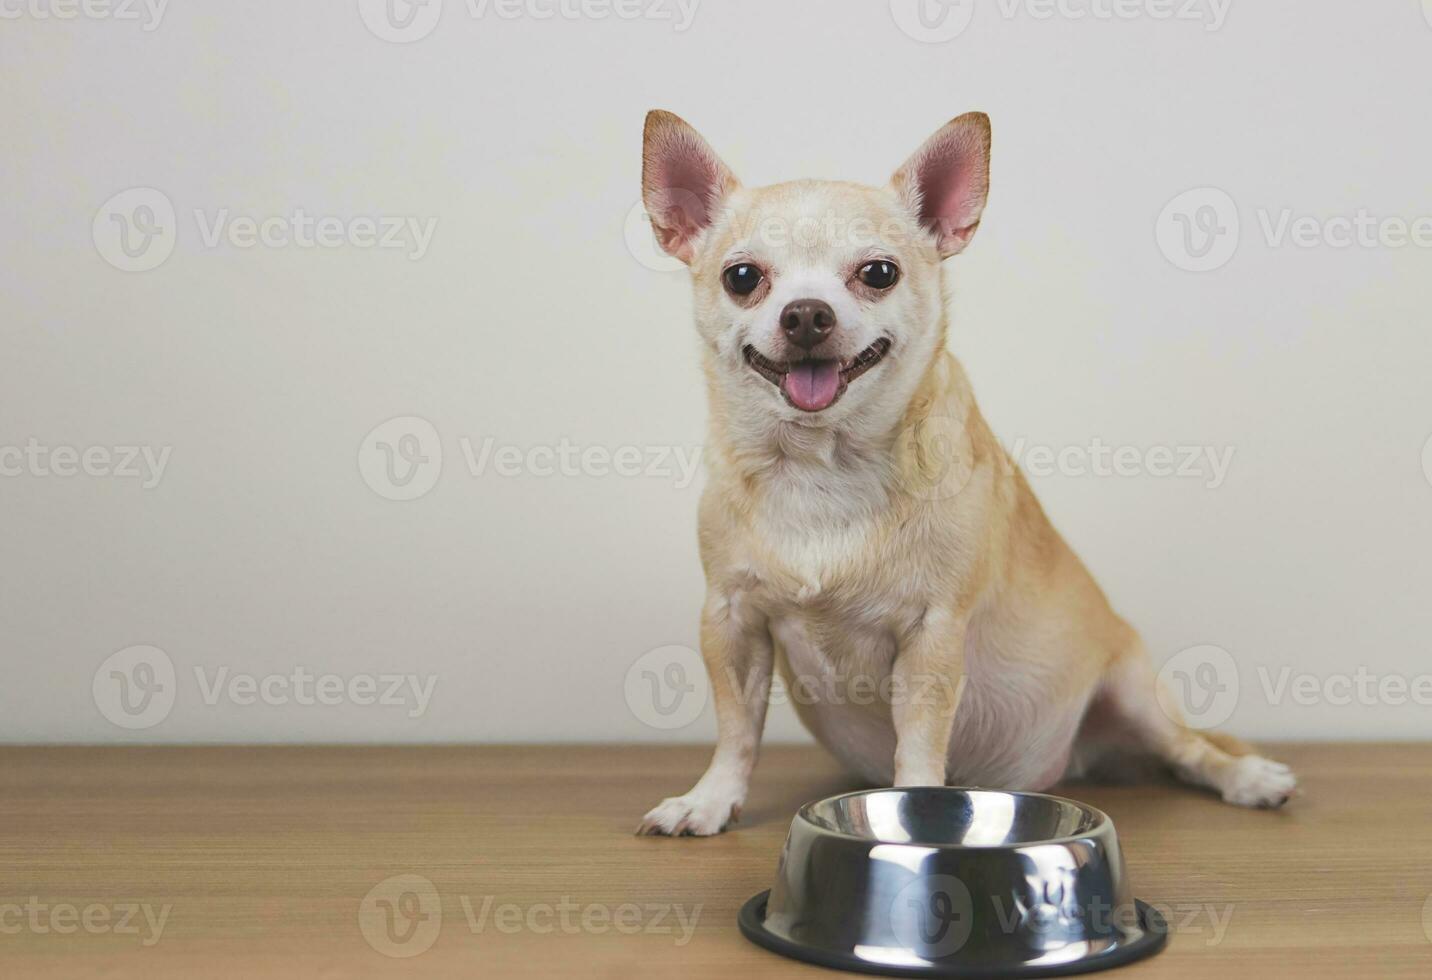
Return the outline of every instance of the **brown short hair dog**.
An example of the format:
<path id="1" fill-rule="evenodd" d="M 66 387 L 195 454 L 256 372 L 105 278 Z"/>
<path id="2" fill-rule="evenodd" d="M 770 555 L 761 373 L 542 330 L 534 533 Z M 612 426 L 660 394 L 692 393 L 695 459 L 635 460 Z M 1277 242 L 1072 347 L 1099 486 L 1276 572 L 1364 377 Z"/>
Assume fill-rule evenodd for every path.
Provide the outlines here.
<path id="1" fill-rule="evenodd" d="M 773 667 L 779 664 L 803 720 L 818 740 L 854 771 L 875 782 L 899 785 L 963 784 L 1037 790 L 1130 750 L 1165 762 L 1184 780 L 1212 788 L 1233 804 L 1277 807 L 1293 793 L 1294 775 L 1234 740 L 1191 731 L 1159 686 L 1136 632 L 1114 612 L 1087 570 L 1051 525 L 1030 489 L 979 413 L 962 367 L 946 349 L 947 316 L 941 262 L 965 249 L 979 226 L 989 187 L 990 123 L 983 113 L 964 114 L 937 131 L 882 188 L 815 180 L 745 189 L 692 127 L 670 113 L 653 111 L 645 124 L 643 197 L 661 247 L 690 266 L 711 412 L 709 483 L 700 507 L 700 547 L 708 584 L 700 635 L 718 716 L 718 744 L 710 767 L 687 795 L 666 800 L 645 816 L 642 833 L 717 834 L 740 812 L 757 754 Z"/>

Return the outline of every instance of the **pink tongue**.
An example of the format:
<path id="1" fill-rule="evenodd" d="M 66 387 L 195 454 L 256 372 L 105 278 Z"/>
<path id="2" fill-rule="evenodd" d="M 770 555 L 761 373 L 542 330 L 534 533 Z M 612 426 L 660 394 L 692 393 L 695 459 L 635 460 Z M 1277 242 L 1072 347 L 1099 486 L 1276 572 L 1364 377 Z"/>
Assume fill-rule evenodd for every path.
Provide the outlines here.
<path id="1" fill-rule="evenodd" d="M 840 385 L 839 361 L 833 360 L 804 360 L 791 364 L 783 382 L 783 389 L 795 406 L 804 411 L 819 411 L 825 409 L 835 400 Z"/>

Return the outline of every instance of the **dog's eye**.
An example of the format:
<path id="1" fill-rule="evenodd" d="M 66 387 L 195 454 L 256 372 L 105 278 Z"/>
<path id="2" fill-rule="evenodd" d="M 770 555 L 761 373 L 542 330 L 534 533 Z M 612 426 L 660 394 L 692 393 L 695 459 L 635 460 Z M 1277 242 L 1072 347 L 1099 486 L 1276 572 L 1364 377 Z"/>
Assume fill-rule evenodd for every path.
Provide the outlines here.
<path id="1" fill-rule="evenodd" d="M 723 279 L 727 289 L 735 296 L 746 296 L 755 291 L 764 279 L 762 272 L 756 266 L 749 264 L 738 264 L 727 268 L 723 274 Z"/>
<path id="2" fill-rule="evenodd" d="M 893 263 L 882 260 L 867 263 L 860 268 L 857 274 L 862 283 L 871 288 L 879 290 L 889 289 L 899 280 L 899 270 Z"/>

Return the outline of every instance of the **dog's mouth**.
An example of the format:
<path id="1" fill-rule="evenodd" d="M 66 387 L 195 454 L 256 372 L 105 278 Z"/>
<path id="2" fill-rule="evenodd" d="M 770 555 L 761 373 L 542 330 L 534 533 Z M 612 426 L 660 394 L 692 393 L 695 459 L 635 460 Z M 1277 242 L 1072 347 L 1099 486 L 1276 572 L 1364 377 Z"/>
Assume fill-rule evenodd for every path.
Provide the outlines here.
<path id="1" fill-rule="evenodd" d="M 878 363 L 891 349 L 891 340 L 882 337 L 849 360 L 808 358 L 781 364 L 764 357 L 751 345 L 745 346 L 743 353 L 748 364 L 758 373 L 779 388 L 787 403 L 801 411 L 818 412 L 830 407 L 843 395 L 849 384 Z"/>

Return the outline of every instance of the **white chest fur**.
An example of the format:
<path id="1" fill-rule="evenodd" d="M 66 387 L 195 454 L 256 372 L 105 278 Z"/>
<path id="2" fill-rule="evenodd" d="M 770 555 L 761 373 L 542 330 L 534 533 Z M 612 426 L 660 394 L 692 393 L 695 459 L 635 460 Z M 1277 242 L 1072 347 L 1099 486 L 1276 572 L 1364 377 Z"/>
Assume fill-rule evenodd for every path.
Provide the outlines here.
<path id="1" fill-rule="evenodd" d="M 892 529 L 881 523 L 883 487 L 848 476 L 837 492 L 826 494 L 808 473 L 793 477 L 780 493 L 764 493 L 746 538 L 733 551 L 744 570 L 741 601 L 764 616 L 776 645 L 785 695 L 816 739 L 854 771 L 875 783 L 891 782 L 896 743 L 890 698 L 917 696 L 891 682 L 902 625 L 916 621 L 924 610 L 951 597 L 929 594 L 929 541 L 892 539 Z M 963 687 L 949 752 L 949 776 L 955 781 L 990 786 L 1028 786 L 1058 759 L 1077 729 L 1082 702 L 1058 710 L 1032 711 L 1034 705 L 1060 703 L 1042 688 L 1055 679 L 1023 668 L 1019 642 L 996 632 L 978 613 L 968 630 L 964 676 L 945 680 Z M 839 496 L 857 486 L 854 496 Z"/>

